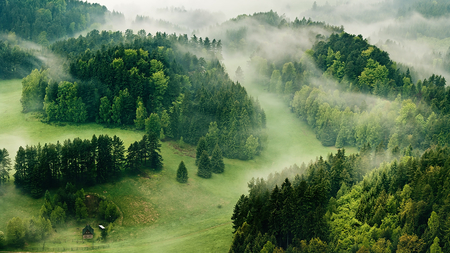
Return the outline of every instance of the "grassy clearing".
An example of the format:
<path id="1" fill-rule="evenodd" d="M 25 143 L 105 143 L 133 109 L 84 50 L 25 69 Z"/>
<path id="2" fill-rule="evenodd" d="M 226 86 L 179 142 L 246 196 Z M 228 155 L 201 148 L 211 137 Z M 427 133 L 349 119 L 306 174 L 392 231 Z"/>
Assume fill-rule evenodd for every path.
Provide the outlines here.
<path id="1" fill-rule="evenodd" d="M 175 148 L 173 143 L 162 143 L 162 155 L 164 159 L 164 169 L 160 172 L 147 171 L 150 177 L 137 176 L 125 178 L 118 182 L 87 188 L 85 192 L 95 192 L 115 202 L 123 213 L 123 226 L 116 226 L 108 244 L 110 248 L 98 251 L 119 252 L 227 252 L 232 239 L 231 217 L 234 205 L 241 194 L 247 193 L 247 182 L 253 177 L 265 177 L 271 172 L 277 171 L 294 163 L 306 163 L 320 155 L 324 155 L 336 149 L 323 147 L 312 132 L 289 112 L 286 106 L 270 95 L 261 93 L 255 93 L 267 114 L 269 140 L 268 147 L 259 157 L 251 161 L 242 161 L 225 159 L 226 168 L 224 173 L 206 180 L 196 176 L 197 170 L 191 152 L 183 152 Z M 108 129 L 95 124 L 58 126 L 51 126 L 35 120 L 30 115 L 21 113 L 20 98 L 21 87 L 20 80 L 0 82 L 0 114 L 3 118 L 0 122 L 0 147 L 7 147 L 12 158 L 20 145 L 53 142 L 75 137 L 89 138 L 94 134 L 116 135 L 123 139 L 127 147 L 132 142 L 141 138 L 142 133 L 117 129 Z M 7 187 L 8 193 L 0 198 L 0 231 L 6 231 L 6 221 L 15 216 L 26 218 L 38 213 L 43 200 L 35 200 L 22 195 L 11 184 Z M 60 229 L 45 243 L 49 247 L 78 247 L 91 244 L 77 244 L 81 233 L 78 229 L 84 225 L 73 222 Z M 187 184 L 179 184 L 176 180 L 176 171 L 181 160 L 185 162 L 190 177 Z M 42 243 L 31 246 L 43 246 Z"/>

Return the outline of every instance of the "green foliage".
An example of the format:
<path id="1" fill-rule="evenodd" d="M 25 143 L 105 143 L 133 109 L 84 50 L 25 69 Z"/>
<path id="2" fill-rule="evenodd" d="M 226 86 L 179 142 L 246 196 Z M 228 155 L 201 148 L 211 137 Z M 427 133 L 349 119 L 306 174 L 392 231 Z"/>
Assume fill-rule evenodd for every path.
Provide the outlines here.
<path id="1" fill-rule="evenodd" d="M 136 113 L 136 118 L 134 121 L 136 129 L 140 130 L 144 129 L 145 125 L 145 120 L 147 117 L 147 112 L 145 107 L 144 106 L 142 99 L 138 99 Z"/>
<path id="2" fill-rule="evenodd" d="M 65 140 L 63 144 L 59 143 L 34 146 L 19 147 L 16 155 L 14 169 L 15 185 L 23 189 L 24 192 L 37 198 L 41 197 L 46 189 L 54 189 L 69 182 L 74 184 L 83 185 L 91 185 L 110 181 L 118 178 L 125 164 L 125 148 L 121 139 L 116 136 L 112 138 L 106 135 L 100 135 L 98 138 L 94 135 L 91 140 L 82 140 L 78 138 Z M 47 201 L 42 211 L 46 218 L 50 218 L 52 210 Z"/>
<path id="3" fill-rule="evenodd" d="M 206 178 L 211 178 L 211 163 L 208 154 L 206 150 L 203 150 L 198 163 L 198 170 L 197 174 L 199 177 Z"/>
<path id="4" fill-rule="evenodd" d="M 120 215 L 116 205 L 112 203 L 108 203 L 105 210 L 105 220 L 111 223 L 115 221 Z"/>
<path id="5" fill-rule="evenodd" d="M 435 237 L 435 238 L 432 245 L 431 245 L 430 249 L 430 253 L 443 253 L 443 252 L 439 244 L 440 241 L 438 237 Z"/>
<path id="6" fill-rule="evenodd" d="M 33 55 L 33 51 L 29 50 L 25 50 L 20 47 L 21 41 L 17 39 L 15 33 L 9 33 L 7 39 L 0 39 L 0 62 L 3 64 L 0 64 L 0 79 L 5 79 L 22 78 L 31 73 L 35 69 L 39 69 L 42 64 L 41 60 Z M 0 27 L 1 30 L 1 24 Z"/>
<path id="7" fill-rule="evenodd" d="M 244 154 L 247 159 L 253 159 L 254 157 L 257 153 L 257 149 L 259 146 L 258 138 L 253 137 L 253 135 L 250 135 L 247 139 L 244 148 L 245 152 Z"/>
<path id="8" fill-rule="evenodd" d="M 161 124 L 159 116 L 155 113 L 151 113 L 149 117 L 145 120 L 145 130 L 147 134 L 156 134 L 159 136 L 161 129 Z"/>
<path id="9" fill-rule="evenodd" d="M 26 228 L 23 221 L 18 217 L 13 217 L 7 224 L 7 230 L 6 234 L 7 238 L 7 243 L 12 246 L 16 247 L 21 248 L 24 246 L 25 242 Z"/>
<path id="10" fill-rule="evenodd" d="M 11 159 L 8 152 L 5 148 L 1 149 L 0 150 L 0 186 L 9 180 L 10 176 L 9 177 L 9 172 L 11 169 Z"/>
<path id="11" fill-rule="evenodd" d="M 198 167 L 199 163 L 199 162 L 203 153 L 203 151 L 207 151 L 208 154 L 208 152 L 207 145 L 205 137 L 201 137 L 198 142 L 196 149 L 196 158 L 195 163 Z"/>
<path id="12" fill-rule="evenodd" d="M 178 182 L 182 183 L 186 183 L 188 180 L 188 172 L 185 165 L 183 161 L 181 161 L 178 167 L 177 172 L 177 176 L 176 178 Z"/>
<path id="13" fill-rule="evenodd" d="M 14 31 L 18 36 L 41 44 L 47 46 L 48 41 L 53 41 L 66 36 L 72 36 L 88 28 L 95 23 L 105 23 L 109 13 L 105 7 L 100 5 L 79 1 L 69 1 L 49 0 L 39 1 L 31 3 L 24 0 L 11 0 L 3 3 L 0 9 L 0 31 L 5 32 L 10 32 Z"/>
<path id="14" fill-rule="evenodd" d="M 222 151 L 221 150 L 218 144 L 217 143 L 212 153 L 211 162 L 211 171 L 214 173 L 223 173 L 224 171 L 225 165 L 223 161 Z"/>
<path id="15" fill-rule="evenodd" d="M 263 253 L 273 253 L 275 249 L 275 245 L 273 245 L 271 241 L 267 241 L 267 242 L 264 246 L 260 252 Z"/>
<path id="16" fill-rule="evenodd" d="M 75 202 L 75 218 L 76 218 L 78 222 L 83 221 L 88 217 L 87 208 L 84 202 L 84 197 L 83 199 L 78 197 Z"/>
<path id="17" fill-rule="evenodd" d="M 45 70 L 38 71 L 40 70 L 35 69 L 26 77 L 22 81 L 22 96 L 21 100 L 23 112 L 42 110 L 44 105 L 44 98 L 46 95 L 46 88 L 48 84 L 49 79 L 47 75 L 49 71 Z"/>
<path id="18" fill-rule="evenodd" d="M 112 118 L 111 115 L 112 111 L 111 110 L 111 105 L 109 100 L 108 97 L 105 96 L 100 99 L 100 104 L 98 117 L 98 121 L 101 123 L 109 124 L 110 123 Z"/>
<path id="19" fill-rule="evenodd" d="M 51 221 L 53 225 L 59 225 L 64 223 L 66 218 L 66 214 L 64 209 L 62 207 L 58 206 L 51 212 L 50 218 L 50 222 Z"/>
<path id="20" fill-rule="evenodd" d="M 78 98 L 77 83 L 61 82 L 58 86 L 57 97 L 52 101 L 50 94 L 47 93 L 45 97 L 44 108 L 47 115 L 47 121 L 67 121 L 71 122 L 82 123 L 86 121 L 88 117 L 86 105 L 85 105 L 79 96 Z M 50 89 L 46 89 L 47 92 L 50 92 Z"/>
<path id="21" fill-rule="evenodd" d="M 6 245 L 6 239 L 5 235 L 1 230 L 0 233 L 0 249 L 3 249 Z"/>

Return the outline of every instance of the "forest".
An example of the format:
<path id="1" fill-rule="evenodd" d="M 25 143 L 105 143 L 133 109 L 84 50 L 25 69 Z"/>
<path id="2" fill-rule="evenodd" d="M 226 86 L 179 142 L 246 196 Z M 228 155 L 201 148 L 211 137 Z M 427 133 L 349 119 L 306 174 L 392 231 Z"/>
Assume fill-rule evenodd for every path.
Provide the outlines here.
<path id="1" fill-rule="evenodd" d="M 176 7 L 159 9 L 160 15 L 139 14 L 129 20 L 121 13 L 100 4 L 73 0 L 7 0 L 0 3 L 0 90 L 15 95 L 15 107 L 8 107 L 11 100 L 0 101 L 6 121 L 0 124 L 0 143 L 15 150 L 0 147 L 0 199 L 0 230 L 0 250 L 21 251 L 65 241 L 63 250 L 54 247 L 47 250 L 64 251 L 82 224 L 105 225 L 94 239 L 82 241 L 84 250 L 95 250 L 94 243 L 113 246 L 112 250 L 170 252 L 186 246 L 183 252 L 192 252 L 205 239 L 203 252 L 419 252 L 423 253 L 450 252 L 450 213 L 448 184 L 450 168 L 450 89 L 446 79 L 450 70 L 450 46 L 446 29 L 450 5 L 444 0 L 387 1 L 364 6 L 349 2 L 316 3 L 295 17 L 272 10 L 236 15 L 220 23 L 218 14 Z M 385 27 L 377 26 L 378 34 L 355 34 L 348 15 L 355 8 L 361 8 L 351 18 L 368 26 L 382 20 L 392 22 Z M 436 46 L 413 59 L 422 63 L 400 59 L 399 54 L 408 42 Z M 312 135 L 315 142 L 297 139 L 297 135 Z M 288 150 L 300 144 L 311 152 Z M 30 207 L 25 211 L 10 213 L 20 205 Z M 18 122 L 12 135 L 7 121 Z M 190 19 L 196 16 L 205 22 L 201 24 Z M 43 126 L 35 131 L 22 126 Z M 18 78 L 21 88 L 13 87 Z M 42 132 L 45 127 L 56 134 Z M 157 19 L 167 14 L 167 20 Z"/>

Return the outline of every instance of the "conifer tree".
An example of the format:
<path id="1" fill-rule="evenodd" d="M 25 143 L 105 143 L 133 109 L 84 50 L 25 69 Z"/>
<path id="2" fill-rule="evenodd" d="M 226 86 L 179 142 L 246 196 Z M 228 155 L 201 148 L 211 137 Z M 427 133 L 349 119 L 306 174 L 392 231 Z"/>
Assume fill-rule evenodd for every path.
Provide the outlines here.
<path id="1" fill-rule="evenodd" d="M 213 151 L 211 161 L 211 171 L 214 173 L 223 173 L 224 171 L 225 165 L 223 161 L 222 151 L 221 150 L 218 144 L 217 143 Z"/>
<path id="2" fill-rule="evenodd" d="M 188 174 L 187 170 L 183 161 L 181 161 L 178 168 L 177 173 L 177 181 L 181 183 L 186 183 L 188 180 Z"/>
<path id="3" fill-rule="evenodd" d="M 136 129 L 140 130 L 145 128 L 145 120 L 147 117 L 147 111 L 141 98 L 139 97 L 138 99 L 136 113 L 136 118 L 134 121 Z"/>
<path id="4" fill-rule="evenodd" d="M 211 178 L 211 171 L 210 160 L 208 154 L 206 150 L 203 150 L 198 163 L 198 171 L 197 175 L 200 177 L 207 178 Z"/>
<path id="5" fill-rule="evenodd" d="M 198 142 L 196 152 L 196 158 L 195 165 L 199 166 L 199 161 L 201 156 L 203 152 L 203 151 L 207 151 L 207 148 L 206 141 L 205 137 L 201 137 Z"/>
<path id="6" fill-rule="evenodd" d="M 161 170 L 163 166 L 163 162 L 162 164 L 163 159 L 160 153 L 161 151 L 160 149 L 161 145 L 158 138 L 156 134 L 149 134 L 148 140 L 149 146 L 149 155 L 150 167 L 155 170 Z"/>

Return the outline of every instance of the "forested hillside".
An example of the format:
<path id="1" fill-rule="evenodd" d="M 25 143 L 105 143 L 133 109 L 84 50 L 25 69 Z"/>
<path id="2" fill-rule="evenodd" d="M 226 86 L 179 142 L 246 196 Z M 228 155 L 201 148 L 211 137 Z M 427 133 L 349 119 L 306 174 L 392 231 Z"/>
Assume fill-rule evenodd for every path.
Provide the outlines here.
<path id="1" fill-rule="evenodd" d="M 363 151 L 358 155 L 346 156 L 342 149 L 325 160 L 321 158 L 307 166 L 294 166 L 266 179 L 252 180 L 249 184 L 249 194 L 241 196 L 235 207 L 232 218 L 233 226 L 236 230 L 230 252 L 271 252 L 279 248 L 277 252 L 282 252 L 282 248 L 287 252 L 449 252 L 448 236 L 449 216 L 447 196 L 448 194 L 447 183 L 450 170 L 449 148 L 436 147 L 427 151 L 421 156 L 414 156 L 407 149 L 401 158 L 390 163 L 385 163 L 366 177 L 360 182 L 355 184 L 355 176 L 362 173 L 361 169 L 368 168 L 367 162 L 375 160 L 380 153 Z"/>
<path id="2" fill-rule="evenodd" d="M 24 49 L 18 45 L 22 42 L 22 41 L 13 34 L 10 34 L 3 39 L 2 40 L 0 36 L 0 79 L 22 78 L 26 76 L 34 69 L 38 68 L 42 65 L 42 61 L 34 55 L 35 50 L 29 49 Z"/>
<path id="3" fill-rule="evenodd" d="M 441 76 L 433 75 L 423 80 L 413 80 L 408 68 L 404 71 L 397 67 L 389 58 L 387 53 L 370 44 L 361 37 L 343 33 L 331 35 L 328 39 L 318 41 L 313 48 L 305 53 L 300 61 L 273 62 L 263 54 L 252 57 L 252 65 L 256 72 L 262 86 L 272 92 L 280 95 L 289 103 L 293 112 L 315 129 L 317 138 L 325 145 L 341 147 L 348 145 L 360 147 L 368 143 L 373 147 L 380 145 L 391 150 L 397 147 L 402 149 L 410 145 L 414 148 L 424 150 L 436 144 L 444 145 L 448 143 L 450 130 L 446 123 L 449 119 L 450 97 L 450 89 L 446 86 L 446 80 Z M 312 61 L 318 70 L 311 65 Z"/>
<path id="4" fill-rule="evenodd" d="M 49 43 L 66 36 L 72 36 L 96 23 L 101 24 L 105 23 L 108 18 L 109 13 L 106 7 L 77 0 L 43 0 L 39 1 L 29 0 L 9 0 L 0 2 L 0 32 L 6 33 L 11 32 L 24 39 L 33 41 L 47 47 Z"/>
<path id="5" fill-rule="evenodd" d="M 33 111 L 42 111 L 46 121 L 73 122 L 80 123 L 93 121 L 110 126 L 126 126 L 156 133 L 162 138 L 182 139 L 189 144 L 197 144 L 199 138 L 208 134 L 213 139 L 211 145 L 219 144 L 225 156 L 231 158 L 248 159 L 261 150 L 264 140 L 265 115 L 257 100 L 251 98 L 240 84 L 231 81 L 217 58 L 221 53 L 221 41 L 198 38 L 194 35 L 190 40 L 186 35 L 158 33 L 154 36 L 147 34 L 142 30 L 135 34 L 130 29 L 125 32 L 99 32 L 94 30 L 86 36 L 55 43 L 51 48 L 56 52 L 68 56 L 67 69 L 73 79 L 63 80 L 53 79 L 47 70 L 36 70 L 23 80 L 22 104 L 24 112 Z M 251 154 L 245 151 L 246 143 L 255 139 L 257 143 Z"/>

